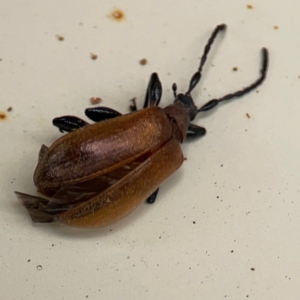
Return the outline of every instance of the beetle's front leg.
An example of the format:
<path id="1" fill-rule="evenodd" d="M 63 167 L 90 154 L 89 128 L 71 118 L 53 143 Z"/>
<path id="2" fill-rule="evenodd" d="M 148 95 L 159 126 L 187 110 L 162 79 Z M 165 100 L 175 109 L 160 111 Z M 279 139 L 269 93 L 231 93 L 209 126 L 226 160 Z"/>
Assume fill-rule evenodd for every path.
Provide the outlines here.
<path id="1" fill-rule="evenodd" d="M 146 200 L 147 203 L 149 204 L 153 204 L 155 202 L 159 189 L 158 187 Z"/>
<path id="2" fill-rule="evenodd" d="M 85 110 L 85 115 L 90 119 L 95 122 L 99 122 L 105 120 L 117 117 L 122 115 L 122 114 L 115 110 L 107 107 L 92 107 L 94 108 L 89 108 Z"/>
<path id="3" fill-rule="evenodd" d="M 60 132 L 70 132 L 76 130 L 85 126 L 89 124 L 83 120 L 77 117 L 73 116 L 63 116 L 53 119 L 53 122 L 52 120 L 53 125 L 59 128 Z"/>
<path id="4" fill-rule="evenodd" d="M 206 133 L 206 129 L 203 127 L 198 126 L 193 124 L 189 124 L 187 132 L 187 137 L 192 138 L 199 138 L 205 135 Z"/>

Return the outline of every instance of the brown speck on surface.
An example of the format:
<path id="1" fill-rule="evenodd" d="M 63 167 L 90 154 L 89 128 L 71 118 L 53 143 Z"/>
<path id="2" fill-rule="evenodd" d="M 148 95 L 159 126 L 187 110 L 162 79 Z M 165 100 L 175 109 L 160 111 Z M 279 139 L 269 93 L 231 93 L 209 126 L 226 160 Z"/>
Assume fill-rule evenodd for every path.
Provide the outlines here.
<path id="1" fill-rule="evenodd" d="M 112 11 L 110 15 L 110 17 L 116 21 L 122 21 L 124 18 L 125 17 L 123 11 L 119 9 L 116 9 Z"/>
<path id="2" fill-rule="evenodd" d="M 184 160 L 187 160 L 186 156 L 185 158 L 184 156 Z"/>
<path id="3" fill-rule="evenodd" d="M 193 224 L 196 224 L 196 221 L 193 221 Z"/>
<path id="4" fill-rule="evenodd" d="M 60 41 L 64 41 L 64 37 L 60 35 L 56 35 L 57 40 Z"/>
<path id="5" fill-rule="evenodd" d="M 5 120 L 7 116 L 6 115 L 4 112 L 0 112 L 0 120 Z"/>
<path id="6" fill-rule="evenodd" d="M 14 108 L 11 107 L 7 108 L 7 112 L 11 112 L 13 109 Z"/>
<path id="7" fill-rule="evenodd" d="M 254 269 L 252 266 L 251 271 L 255 271 L 255 267 Z"/>
<path id="8" fill-rule="evenodd" d="M 2 57 L 1 59 L 0 57 L 0 62 L 3 61 Z"/>
<path id="9" fill-rule="evenodd" d="M 144 58 L 139 61 L 140 65 L 146 65 L 147 63 L 147 59 Z"/>
<path id="10" fill-rule="evenodd" d="M 246 114 L 247 118 L 251 118 L 251 117 L 247 112 Z"/>
<path id="11" fill-rule="evenodd" d="M 237 71 L 239 69 L 237 67 L 233 67 L 232 69 L 233 71 Z"/>
<path id="12" fill-rule="evenodd" d="M 280 28 L 276 25 L 275 25 L 272 27 L 276 30 L 278 30 Z"/>
<path id="13" fill-rule="evenodd" d="M 30 262 L 32 260 L 28 259 L 27 262 Z"/>
<path id="14" fill-rule="evenodd" d="M 42 270 L 42 265 L 38 265 L 36 268 L 38 269 L 36 270 L 40 270 L 38 271 Z"/>
<path id="15" fill-rule="evenodd" d="M 92 60 L 96 60 L 98 57 L 96 54 L 90 53 L 90 57 Z"/>
<path id="16" fill-rule="evenodd" d="M 98 103 L 102 102 L 102 99 L 98 97 L 91 97 L 90 99 L 90 103 L 93 105 L 100 104 Z"/>
<path id="17" fill-rule="evenodd" d="M 249 9 L 253 9 L 253 6 L 250 4 L 248 4 L 247 7 Z"/>

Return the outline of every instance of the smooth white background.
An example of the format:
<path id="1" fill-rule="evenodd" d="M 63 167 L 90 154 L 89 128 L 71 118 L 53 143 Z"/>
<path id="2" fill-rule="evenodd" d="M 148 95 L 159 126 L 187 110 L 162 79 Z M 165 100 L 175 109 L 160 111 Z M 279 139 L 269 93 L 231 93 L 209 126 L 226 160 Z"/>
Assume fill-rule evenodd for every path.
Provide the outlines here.
<path id="1" fill-rule="evenodd" d="M 0 277 L 1 299 L 252 299 L 299 299 L 300 255 L 300 197 L 299 193 L 300 173 L 300 66 L 299 1 L 256 1 L 213 0 L 159 1 L 31 0 L 14 1 L 4 0 L 0 3 L 0 110 L 7 114 L 7 119 L 0 122 L 1 165 L 0 230 Z M 187 159 L 179 171 L 162 184 L 157 202 L 151 206 L 143 204 L 129 217 L 108 228 L 93 230 L 83 230 L 65 227 L 57 224 L 33 225 L 14 195 L 14 190 L 36 194 L 32 178 L 41 144 L 51 145 L 61 135 L 51 122 L 54 117 L 71 114 L 84 118 L 84 109 L 90 105 L 89 98 L 96 95 L 104 100 L 100 105 L 112 107 L 124 113 L 128 111 L 129 99 L 136 97 L 141 106 L 149 77 L 152 72 L 158 72 L 164 88 L 162 106 L 169 104 L 173 99 L 170 87 L 175 80 L 180 91 L 185 92 L 191 75 L 195 72 L 204 46 L 214 27 L 225 22 L 229 29 L 217 39 L 204 71 L 203 79 L 193 94 L 195 102 L 199 106 L 214 97 L 218 97 L 247 85 L 258 77 L 261 59 L 260 50 L 263 46 L 270 50 L 270 66 L 267 81 L 253 93 L 197 117 L 195 123 L 207 127 L 207 136 L 201 140 L 185 143 L 182 148 Z M 108 16 L 116 7 L 124 11 L 125 19 L 119 23 Z M 142 67 L 138 61 L 145 57 L 149 63 Z M 90 53 L 98 54 L 98 60 L 91 60 Z M 56 35 L 64 36 L 64 41 L 58 41 Z M 10 105 L 14 110 L 5 112 Z M 249 3 L 254 9 L 246 8 Z"/>

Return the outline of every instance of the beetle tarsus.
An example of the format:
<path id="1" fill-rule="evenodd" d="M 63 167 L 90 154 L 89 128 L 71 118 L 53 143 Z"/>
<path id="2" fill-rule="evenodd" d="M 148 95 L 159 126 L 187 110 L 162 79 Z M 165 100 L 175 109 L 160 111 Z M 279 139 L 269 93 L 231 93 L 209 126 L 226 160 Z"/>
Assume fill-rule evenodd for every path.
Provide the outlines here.
<path id="1" fill-rule="evenodd" d="M 52 122 L 54 126 L 58 127 L 58 128 L 62 133 L 65 132 L 70 132 L 76 130 L 85 126 L 89 125 L 87 122 L 75 116 L 61 116 L 63 117 L 54 118 Z"/>
<path id="2" fill-rule="evenodd" d="M 199 138 L 205 135 L 206 133 L 206 129 L 203 127 L 197 126 L 199 125 L 192 124 L 190 123 L 188 127 L 187 133 L 187 137 L 190 138 Z"/>
<path id="3" fill-rule="evenodd" d="M 159 189 L 158 187 L 146 200 L 147 203 L 149 204 L 153 204 L 155 202 Z"/>
<path id="4" fill-rule="evenodd" d="M 117 117 L 122 115 L 121 113 L 111 108 L 105 107 L 92 107 L 94 108 L 89 108 L 85 110 L 85 115 L 90 119 L 95 122 L 98 122 Z"/>
<path id="5" fill-rule="evenodd" d="M 175 99 L 177 96 L 177 84 L 175 83 L 172 84 L 172 89 L 174 97 Z"/>
<path id="6" fill-rule="evenodd" d="M 143 107 L 145 108 L 153 106 L 158 106 L 161 99 L 162 93 L 162 86 L 158 76 L 157 73 L 152 73 L 150 77 L 146 93 L 144 105 Z"/>

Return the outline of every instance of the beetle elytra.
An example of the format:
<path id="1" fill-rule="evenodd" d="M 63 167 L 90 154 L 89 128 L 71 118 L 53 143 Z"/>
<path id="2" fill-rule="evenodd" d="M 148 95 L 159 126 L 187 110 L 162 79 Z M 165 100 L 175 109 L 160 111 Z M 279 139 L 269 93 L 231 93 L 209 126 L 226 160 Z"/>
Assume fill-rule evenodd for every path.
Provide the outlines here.
<path id="1" fill-rule="evenodd" d="M 211 47 L 217 35 L 227 27 L 222 23 L 216 27 L 209 39 L 202 55 L 198 69 L 191 78 L 187 92 L 183 94 L 177 94 L 177 87 L 174 83 L 172 87 L 175 99 L 173 103 L 164 108 L 158 107 L 162 93 L 162 88 L 157 73 L 152 73 L 147 90 L 143 109 L 138 111 L 134 99 L 131 106 L 132 113 L 122 115 L 113 109 L 105 107 L 90 108 L 85 111 L 86 116 L 97 123 L 90 124 L 74 116 L 65 116 L 53 119 L 53 124 L 58 127 L 60 131 L 68 133 L 53 143 L 49 148 L 43 145 L 40 150 L 38 162 L 34 175 L 34 182 L 39 192 L 48 198 L 47 199 L 16 192 L 19 199 L 26 208 L 34 222 L 58 222 L 71 226 L 87 228 L 107 226 L 125 217 L 146 199 L 148 203 L 154 203 L 160 184 L 181 166 L 183 157 L 180 145 L 186 137 L 198 138 L 205 135 L 205 128 L 190 123 L 198 113 L 212 109 L 221 102 L 226 101 L 245 95 L 260 85 L 266 78 L 268 66 L 268 52 L 266 48 L 262 48 L 262 63 L 259 78 L 247 87 L 217 99 L 212 99 L 198 109 L 194 103 L 191 93 L 200 80 L 203 67 Z"/>

